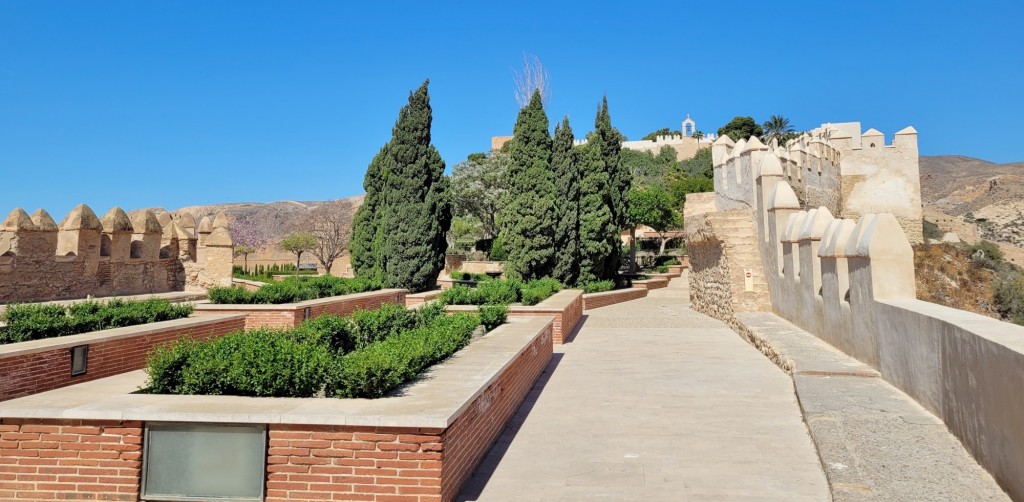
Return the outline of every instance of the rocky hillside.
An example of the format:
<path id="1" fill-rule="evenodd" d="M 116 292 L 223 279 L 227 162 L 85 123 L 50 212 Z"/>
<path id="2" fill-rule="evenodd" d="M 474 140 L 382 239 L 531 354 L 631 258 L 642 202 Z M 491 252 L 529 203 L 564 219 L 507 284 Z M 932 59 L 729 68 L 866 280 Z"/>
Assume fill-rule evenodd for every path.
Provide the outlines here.
<path id="1" fill-rule="evenodd" d="M 963 156 L 921 156 L 920 161 L 920 170 L 922 197 L 926 213 L 944 215 L 961 220 L 975 228 L 979 237 L 1024 247 L 1024 162 L 998 164 Z M 942 228 L 960 233 L 967 230 L 954 228 Z"/>
<path id="2" fill-rule="evenodd" d="M 993 297 L 993 285 L 997 275 L 992 271 L 972 263 L 969 252 L 964 245 L 942 244 L 926 244 L 914 247 L 914 254 L 918 299 L 996 318 L 1000 317 L 995 307 Z"/>

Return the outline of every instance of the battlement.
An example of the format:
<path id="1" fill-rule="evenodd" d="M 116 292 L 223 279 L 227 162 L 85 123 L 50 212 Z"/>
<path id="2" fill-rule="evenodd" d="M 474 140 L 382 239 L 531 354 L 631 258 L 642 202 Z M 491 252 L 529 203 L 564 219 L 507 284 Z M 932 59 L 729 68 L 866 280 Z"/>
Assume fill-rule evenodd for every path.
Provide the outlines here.
<path id="1" fill-rule="evenodd" d="M 95 295 L 130 294 L 172 291 L 223 284 L 230 281 L 232 246 L 226 217 L 222 215 L 197 233 L 195 218 L 188 214 L 156 213 L 146 210 L 131 217 L 119 207 L 112 208 L 101 218 L 87 205 L 81 204 L 68 213 L 58 226 L 45 210 L 39 209 L 30 216 L 20 208 L 14 209 L 0 225 L 0 302 L 59 299 Z"/>
<path id="2" fill-rule="evenodd" d="M 825 124 L 790 141 L 784 146 L 773 143 L 767 146 L 756 137 L 736 142 L 727 137 L 720 137 L 712 146 L 716 199 L 719 210 L 754 209 L 756 200 L 755 179 L 767 161 L 773 169 L 778 168 L 805 207 L 825 207 L 834 214 L 849 218 L 871 213 L 890 213 L 896 216 L 912 242 L 921 242 L 923 238 L 921 224 L 922 215 L 916 130 L 910 126 L 896 133 L 891 144 L 886 145 L 884 134 L 874 129 L 861 133 L 859 122 Z"/>

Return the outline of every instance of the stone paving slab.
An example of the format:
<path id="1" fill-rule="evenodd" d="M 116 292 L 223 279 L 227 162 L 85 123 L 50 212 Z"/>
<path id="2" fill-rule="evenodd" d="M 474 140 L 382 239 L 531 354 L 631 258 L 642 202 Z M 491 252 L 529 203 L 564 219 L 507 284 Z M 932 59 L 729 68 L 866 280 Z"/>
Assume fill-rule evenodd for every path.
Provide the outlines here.
<path id="1" fill-rule="evenodd" d="M 569 501 L 592 500 L 656 501 L 695 500 L 829 500 L 829 490 L 793 392 L 791 379 L 722 323 L 685 309 L 685 283 L 677 279 L 668 288 L 651 291 L 647 298 L 591 311 L 571 343 L 562 347 L 481 465 L 463 488 L 459 501 Z"/>
<path id="2" fill-rule="evenodd" d="M 736 316 L 753 333 L 792 363 L 794 384 L 801 408 L 825 470 L 835 501 L 999 501 L 1010 500 L 987 471 L 979 465 L 941 420 L 926 410 L 911 398 L 880 378 L 875 370 L 840 351 L 820 339 L 771 313 L 744 313 Z"/>

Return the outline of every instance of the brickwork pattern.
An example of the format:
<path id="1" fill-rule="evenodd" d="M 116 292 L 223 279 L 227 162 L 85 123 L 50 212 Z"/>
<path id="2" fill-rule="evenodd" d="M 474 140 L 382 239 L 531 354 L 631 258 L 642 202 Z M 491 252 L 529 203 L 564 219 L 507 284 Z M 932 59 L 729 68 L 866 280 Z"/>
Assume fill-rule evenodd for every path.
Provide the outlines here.
<path id="1" fill-rule="evenodd" d="M 0 367 L 3 377 L 0 381 L 0 401 L 20 397 L 140 369 L 145 366 L 146 355 L 157 346 L 170 343 L 183 337 L 202 339 L 216 338 L 244 328 L 244 318 L 234 318 L 211 322 L 201 319 L 193 326 L 181 326 L 181 321 L 167 321 L 173 325 L 159 331 L 94 343 L 82 341 L 89 346 L 87 373 L 71 377 L 71 353 L 68 347 L 64 347 L 0 358 Z M 148 331 L 153 329 L 154 325 L 143 325 L 136 328 Z M 62 343 L 67 339 L 52 339 L 56 343 Z"/>
<path id="2" fill-rule="evenodd" d="M 559 312 L 552 311 L 551 307 L 544 307 L 539 305 L 534 308 L 527 306 L 514 306 L 509 309 L 509 317 L 554 316 L 553 343 L 558 344 L 563 344 L 582 318 L 583 308 L 583 295 L 579 294 Z"/>
<path id="3" fill-rule="evenodd" d="M 508 421 L 518 408 L 550 361 L 553 351 L 552 339 L 554 326 L 550 326 L 539 336 L 506 368 L 499 379 L 481 394 L 446 431 L 443 438 L 444 454 L 442 465 L 442 501 L 450 501 L 456 498 L 462 486 L 498 438 Z"/>
<path id="4" fill-rule="evenodd" d="M 272 328 L 292 328 L 298 326 L 305 320 L 305 308 L 310 307 L 310 319 L 326 314 L 347 315 L 359 310 L 375 310 L 388 303 L 404 305 L 406 300 L 406 292 L 402 290 L 385 290 L 379 292 L 348 295 L 299 303 L 275 305 L 240 305 L 232 306 L 201 304 L 196 306 L 195 314 L 212 314 L 231 313 L 246 314 L 245 329 L 249 330 L 263 327 Z"/>
<path id="5" fill-rule="evenodd" d="M 647 297 L 647 288 L 630 288 L 598 293 L 585 294 L 583 297 L 584 304 L 583 306 L 584 310 L 590 310 L 615 304 Z"/>
<path id="6" fill-rule="evenodd" d="M 433 502 L 454 500 L 460 488 L 489 449 L 550 360 L 552 353 L 552 326 L 549 325 L 505 370 L 501 375 L 470 404 L 448 429 L 293 425 L 271 424 L 269 430 L 267 502 L 306 500 L 338 500 L 392 502 Z"/>
<path id="7" fill-rule="evenodd" d="M 141 422 L 56 420 L 26 420 L 0 419 L 0 502 L 55 500 L 88 500 L 139 501 L 142 446 L 142 426 Z"/>

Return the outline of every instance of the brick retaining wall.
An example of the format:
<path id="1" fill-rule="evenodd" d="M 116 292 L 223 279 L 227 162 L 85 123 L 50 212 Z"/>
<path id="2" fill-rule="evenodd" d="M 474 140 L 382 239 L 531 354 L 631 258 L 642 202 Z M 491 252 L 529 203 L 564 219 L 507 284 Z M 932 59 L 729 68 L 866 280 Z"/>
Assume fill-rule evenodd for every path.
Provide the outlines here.
<path id="1" fill-rule="evenodd" d="M 509 306 L 508 317 L 525 317 L 548 316 L 554 317 L 553 344 L 564 344 L 581 319 L 583 310 L 583 297 L 582 290 L 562 290 L 536 305 L 531 306 L 515 305 Z M 446 312 L 471 312 L 476 311 L 478 307 L 473 305 L 450 305 L 446 307 Z"/>
<path id="2" fill-rule="evenodd" d="M 644 289 L 648 290 L 664 288 L 669 285 L 669 279 L 660 277 L 644 280 L 636 280 L 632 281 L 632 287 L 638 289 Z"/>
<path id="3" fill-rule="evenodd" d="M 432 290 L 424 292 L 411 294 L 407 294 L 405 298 L 405 307 L 416 307 L 425 303 L 438 299 L 443 291 L 439 290 Z"/>
<path id="4" fill-rule="evenodd" d="M 119 328 L 63 337 L 0 345 L 0 401 L 15 398 L 144 368 L 146 356 L 154 347 L 188 336 L 199 339 L 215 338 L 244 328 L 244 318 L 238 314 L 197 317 Z M 87 372 L 81 375 L 71 376 L 71 347 L 89 345 Z"/>
<path id="5" fill-rule="evenodd" d="M 478 341 L 475 352 L 473 344 L 441 366 L 452 365 L 419 382 L 398 397 L 360 403 L 401 410 L 412 418 L 367 410 L 373 420 L 394 423 L 395 427 L 358 425 L 312 425 L 284 421 L 268 423 L 266 501 L 348 500 L 426 502 L 451 501 L 496 440 L 552 357 L 553 322 L 539 320 L 505 325 L 505 338 Z M 0 420 L 0 500 L 77 499 L 139 501 L 144 421 L 115 421 L 98 419 L 56 420 L 45 418 L 7 418 Z M 173 413 L 180 421 L 193 414 L 196 422 L 236 421 L 260 415 L 260 405 L 279 410 L 291 405 L 324 407 L 312 415 L 318 420 L 338 416 L 329 410 L 344 410 L 345 400 L 323 399 L 267 399 L 221 396 L 219 405 L 208 397 L 202 397 L 204 415 L 192 404 L 182 404 L 182 411 Z M 91 415 L 108 413 L 123 414 L 125 394 L 102 395 L 69 398 L 68 410 L 49 412 L 74 415 L 81 404 L 89 407 Z M 392 406 L 393 400 L 413 399 L 406 407 L 433 409 L 427 414 Z M 189 403 L 199 396 L 168 396 L 169 401 Z M 477 389 L 466 389 L 467 378 L 476 378 L 482 385 Z M 0 412 L 14 417 L 21 413 L 17 404 Z M 138 419 L 154 411 L 139 408 L 130 419 Z M 340 416 L 340 421 L 360 423 L 361 418 Z M 232 416 L 242 402 L 243 416 Z M 137 396 L 149 402 L 156 396 Z M 291 420 L 301 417 L 293 410 Z"/>
<path id="6" fill-rule="evenodd" d="M 644 288 L 629 288 L 604 292 L 583 294 L 583 310 L 590 310 L 615 304 L 646 297 L 648 289 Z"/>
<path id="7" fill-rule="evenodd" d="M 0 421 L 0 501 L 73 500 L 137 501 L 139 496 L 142 448 L 142 423 L 121 421 L 13 419 L 5 418 Z"/>
<path id="8" fill-rule="evenodd" d="M 248 304 L 244 305 L 200 303 L 195 306 L 195 313 L 200 315 L 229 313 L 246 314 L 245 329 L 254 329 L 262 327 L 277 328 L 291 328 L 297 326 L 306 320 L 305 309 L 310 308 L 309 318 L 315 318 L 326 314 L 347 315 L 359 310 L 375 310 L 388 303 L 405 305 L 407 290 L 401 289 L 386 289 L 382 290 L 311 300 L 297 303 L 279 304 Z"/>

